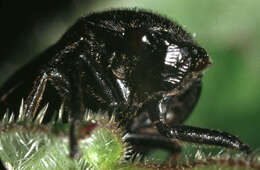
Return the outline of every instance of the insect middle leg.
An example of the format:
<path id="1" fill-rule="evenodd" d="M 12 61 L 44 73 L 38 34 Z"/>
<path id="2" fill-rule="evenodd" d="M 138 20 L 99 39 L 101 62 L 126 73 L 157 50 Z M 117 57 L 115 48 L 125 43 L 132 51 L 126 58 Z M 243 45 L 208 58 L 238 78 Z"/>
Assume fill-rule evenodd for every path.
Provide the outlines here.
<path id="1" fill-rule="evenodd" d="M 46 70 L 48 71 L 43 72 L 34 80 L 34 84 L 32 89 L 25 101 L 23 112 L 24 114 L 35 116 L 39 106 L 40 106 L 40 103 L 50 103 L 49 108 L 48 106 L 47 114 L 51 113 L 50 114 L 45 116 L 46 121 L 47 121 L 53 118 L 53 112 L 57 110 L 62 101 L 67 98 L 68 94 L 70 90 L 70 85 L 66 77 L 61 73 L 57 71 L 50 71 Z"/>
<path id="2" fill-rule="evenodd" d="M 75 127 L 77 123 L 80 119 L 80 114 L 81 116 L 84 112 L 83 97 L 82 87 L 81 70 L 80 70 L 82 66 L 79 62 L 78 65 L 79 67 L 75 68 L 72 73 L 70 79 L 70 102 L 69 100 L 70 106 L 70 113 L 71 117 L 70 122 L 71 122 L 70 133 L 70 157 L 73 158 L 78 158 L 80 157 L 80 153 L 78 149 L 78 145 L 77 138 L 75 135 Z"/>
<path id="3" fill-rule="evenodd" d="M 37 77 L 37 78 L 34 82 L 33 90 L 31 92 L 27 98 L 25 102 L 24 108 L 23 109 L 23 113 L 26 113 L 24 114 L 35 116 L 36 112 L 38 108 L 44 92 L 45 90 L 46 85 L 49 77 L 47 74 L 48 73 L 43 73 L 41 76 Z"/>
<path id="4" fill-rule="evenodd" d="M 144 155 L 150 152 L 151 150 L 156 149 L 162 149 L 168 152 L 169 154 L 168 159 L 170 164 L 176 162 L 181 151 L 181 147 L 178 141 L 161 135 L 156 129 L 154 129 L 153 125 L 148 116 L 148 112 L 142 112 L 133 122 L 129 128 L 129 131 L 125 138 L 127 142 L 129 142 L 132 146 L 133 144 L 133 149 L 138 153 L 142 153 L 140 154 Z"/>
<path id="5" fill-rule="evenodd" d="M 80 115 L 84 112 L 82 101 L 81 82 L 80 73 L 78 69 L 74 69 L 76 70 L 71 74 L 70 81 L 61 73 L 56 71 L 47 71 L 45 72 L 35 80 L 34 84 L 33 89 L 27 98 L 24 107 L 23 112 L 28 115 L 33 115 L 34 118 L 35 116 L 45 91 L 47 83 L 51 83 L 54 87 L 57 87 L 57 92 L 61 98 L 63 98 L 70 103 L 69 107 L 68 108 L 69 113 L 71 116 L 70 123 L 71 121 L 70 136 L 70 151 L 71 149 L 70 155 L 71 157 L 75 157 L 79 155 L 77 143 L 77 140 L 75 136 L 75 125 L 78 120 Z"/>
<path id="6" fill-rule="evenodd" d="M 149 133 L 128 133 L 125 138 L 127 142 L 128 142 L 132 145 L 135 152 L 140 153 L 143 155 L 147 154 L 150 151 L 154 149 L 162 149 L 170 153 L 168 159 L 169 159 L 169 163 L 173 163 L 176 162 L 181 151 L 181 147 L 177 141 L 166 137 L 159 134 Z"/>

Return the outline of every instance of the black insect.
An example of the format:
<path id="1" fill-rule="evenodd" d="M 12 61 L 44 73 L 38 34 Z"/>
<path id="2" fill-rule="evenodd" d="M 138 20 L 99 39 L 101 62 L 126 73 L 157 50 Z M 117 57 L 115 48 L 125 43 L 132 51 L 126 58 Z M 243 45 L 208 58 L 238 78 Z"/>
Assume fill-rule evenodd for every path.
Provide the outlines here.
<path id="1" fill-rule="evenodd" d="M 77 141 L 74 135 L 74 130 L 77 121 L 80 121 L 80 116 L 86 108 L 94 111 L 103 110 L 116 113 L 116 120 L 130 132 L 126 139 L 138 148 L 141 144 L 144 148 L 159 147 L 172 150 L 176 149 L 174 139 L 189 142 L 222 146 L 248 152 L 250 151 L 249 147 L 233 135 L 223 132 L 182 125 L 182 123 L 191 113 L 199 98 L 201 90 L 201 79 L 203 72 L 211 63 L 207 52 L 194 41 L 189 33 L 185 31 L 178 24 L 156 14 L 137 9 L 131 10 L 122 9 L 90 14 L 78 20 L 63 36 L 57 43 L 43 53 L 33 61 L 14 74 L 0 89 L 0 100 L 1 112 L 4 113 L 6 108 L 17 113 L 21 99 L 25 98 L 24 112 L 28 114 L 35 114 L 41 104 L 49 103 L 49 115 L 64 101 L 67 111 L 71 116 L 71 157 L 77 156 Z M 156 125 L 158 131 L 150 129 Z"/>

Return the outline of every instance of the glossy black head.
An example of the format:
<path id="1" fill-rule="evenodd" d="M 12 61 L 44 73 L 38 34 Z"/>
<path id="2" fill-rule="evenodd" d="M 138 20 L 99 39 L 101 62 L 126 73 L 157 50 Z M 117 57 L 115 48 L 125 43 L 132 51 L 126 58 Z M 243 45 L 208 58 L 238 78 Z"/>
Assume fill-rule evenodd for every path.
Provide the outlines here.
<path id="1" fill-rule="evenodd" d="M 188 84 L 195 79 L 201 77 L 203 70 L 210 64 L 208 55 L 205 50 L 197 45 L 191 41 L 186 42 L 184 41 L 177 41 L 175 38 L 175 34 L 170 32 L 164 31 L 159 32 L 156 30 L 150 30 L 143 34 L 141 39 L 142 43 L 139 47 L 143 47 L 142 56 L 138 61 L 135 71 L 134 78 L 138 83 L 140 88 L 143 90 L 147 90 L 147 92 L 154 92 L 163 91 L 168 92 L 173 91 L 180 88 Z"/>
<path id="2" fill-rule="evenodd" d="M 181 87 L 200 76 L 209 63 L 209 58 L 205 50 L 199 46 L 192 39 L 191 35 L 188 33 L 180 26 L 171 20 L 149 12 L 132 10 L 118 10 L 114 11 L 109 11 L 99 15 L 98 13 L 88 17 L 89 24 L 95 23 L 95 27 L 106 28 L 105 31 L 98 31 L 100 37 L 96 38 L 101 40 L 109 47 L 110 53 L 108 65 L 111 69 L 114 76 L 120 80 L 125 80 L 132 90 L 139 94 L 150 93 L 148 94 L 160 92 L 168 93 Z"/>
<path id="3" fill-rule="evenodd" d="M 201 77 L 202 71 L 210 64 L 209 57 L 204 49 L 197 45 L 197 43 L 193 41 L 191 35 L 185 31 L 182 27 L 172 21 L 154 14 L 147 12 L 131 10 L 127 11 L 122 11 L 113 11 L 113 17 L 111 13 L 107 13 L 105 20 L 107 26 L 109 22 L 112 31 L 116 30 L 117 34 L 113 37 L 110 37 L 111 43 L 115 49 L 112 53 L 111 61 L 111 65 L 113 73 L 118 79 L 127 79 L 127 83 L 132 83 L 134 89 L 138 91 L 138 94 L 145 93 L 150 93 L 163 92 L 167 93 L 178 89 L 198 77 Z M 114 19 L 113 21 L 108 19 L 109 17 Z M 116 22 L 120 20 L 120 24 Z"/>

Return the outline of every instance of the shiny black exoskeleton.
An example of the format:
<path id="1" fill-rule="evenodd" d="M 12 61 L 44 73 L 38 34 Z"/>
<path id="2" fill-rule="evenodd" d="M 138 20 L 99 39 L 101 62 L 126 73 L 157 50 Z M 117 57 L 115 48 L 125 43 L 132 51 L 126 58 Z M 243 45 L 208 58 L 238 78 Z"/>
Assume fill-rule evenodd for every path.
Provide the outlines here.
<path id="1" fill-rule="evenodd" d="M 149 147 L 173 148 L 174 143 L 172 139 L 196 143 L 217 145 L 249 152 L 249 147 L 234 136 L 224 132 L 181 125 L 184 120 L 189 116 L 197 102 L 201 92 L 201 79 L 203 72 L 210 64 L 210 60 L 205 50 L 192 40 L 191 35 L 182 29 L 178 24 L 156 14 L 140 10 L 128 10 L 122 9 L 90 14 L 78 20 L 55 45 L 48 49 L 37 58 L 12 76 L 0 89 L 0 106 L 2 114 L 8 108 L 17 113 L 22 98 L 25 98 L 24 113 L 35 114 L 39 107 L 48 102 L 50 103 L 49 112 L 53 112 L 64 102 L 68 112 L 71 113 L 71 157 L 77 153 L 77 141 L 74 135 L 74 129 L 82 114 L 87 108 L 96 111 L 100 109 L 116 113 L 116 119 L 128 130 L 127 140 L 134 145 L 143 145 Z M 159 133 L 149 130 L 155 125 Z"/>

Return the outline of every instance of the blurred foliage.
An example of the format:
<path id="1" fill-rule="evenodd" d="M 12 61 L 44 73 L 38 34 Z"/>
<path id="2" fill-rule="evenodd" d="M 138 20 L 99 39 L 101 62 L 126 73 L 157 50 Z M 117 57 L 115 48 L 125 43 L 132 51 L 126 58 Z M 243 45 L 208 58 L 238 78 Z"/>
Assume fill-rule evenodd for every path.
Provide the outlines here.
<path id="1" fill-rule="evenodd" d="M 6 113 L 0 121 L 0 157 L 1 161 L 8 170 L 18 169 L 21 170 L 41 170 L 45 169 L 54 170 L 59 170 L 63 169 L 67 170 L 77 169 L 81 170 L 85 169 L 98 170 L 112 170 L 116 169 L 125 170 L 144 170 L 167 169 L 253 169 L 260 169 L 260 156 L 258 151 L 248 155 L 239 151 L 232 151 L 218 148 L 214 146 L 205 148 L 205 146 L 199 145 L 183 144 L 183 148 L 182 153 L 178 154 L 178 159 L 174 156 L 162 151 L 155 150 L 147 156 L 143 158 L 135 152 L 131 145 L 126 141 L 127 135 L 123 127 L 119 127 L 119 123 L 115 121 L 115 114 L 108 118 L 108 113 L 86 111 L 84 115 L 80 118 L 81 122 L 77 124 L 75 131 L 75 135 L 77 139 L 80 157 L 76 156 L 73 160 L 69 157 L 70 147 L 69 133 L 70 124 L 62 121 L 65 116 L 61 105 L 58 115 L 54 113 L 52 121 L 46 124 L 41 124 L 47 112 L 48 104 L 41 111 L 34 116 L 27 114 L 20 110 L 18 118 L 15 119 L 13 114 Z"/>
<path id="2" fill-rule="evenodd" d="M 257 87 L 260 87 L 260 80 L 259 76 L 260 70 L 260 58 L 259 54 L 260 34 L 260 14 L 259 10 L 260 2 L 256 1 L 232 0 L 228 1 L 220 0 L 210 0 L 212 1 L 198 0 L 194 1 L 172 0 L 153 1 L 149 0 L 109 0 L 111 1 L 100 0 L 90 6 L 79 0 L 72 1 L 75 6 L 73 14 L 67 18 L 66 14 L 62 17 L 58 15 L 47 21 L 43 20 L 34 26 L 29 37 L 20 44 L 13 55 L 20 59 L 16 63 L 8 62 L 2 67 L 0 82 L 2 82 L 19 66 L 58 40 L 64 31 L 80 16 L 89 12 L 106 9 L 122 7 L 135 7 L 149 9 L 173 19 L 185 27 L 189 31 L 196 35 L 195 39 L 206 49 L 214 62 L 214 65 L 206 71 L 204 78 L 204 86 L 200 102 L 191 116 L 186 123 L 192 125 L 207 128 L 223 130 L 239 136 L 245 142 L 255 148 L 260 147 L 260 138 L 259 134 L 260 128 L 260 107 L 259 103 L 260 99 L 260 92 Z"/>

